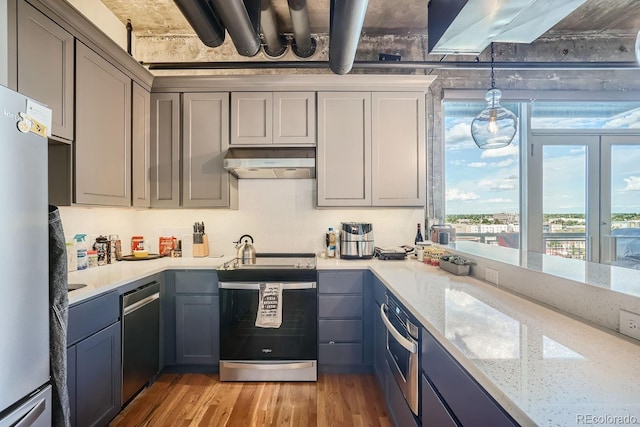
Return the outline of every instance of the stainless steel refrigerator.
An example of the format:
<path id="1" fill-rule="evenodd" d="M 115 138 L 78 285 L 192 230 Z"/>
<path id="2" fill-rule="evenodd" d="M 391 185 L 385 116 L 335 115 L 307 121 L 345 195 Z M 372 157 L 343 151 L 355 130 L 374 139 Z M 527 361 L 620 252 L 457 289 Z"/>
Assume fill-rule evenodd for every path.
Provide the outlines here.
<path id="1" fill-rule="evenodd" d="M 26 111 L 35 103 L 20 94 L 0 85 L 0 290 L 0 427 L 17 425 L 32 426 L 51 426 L 51 397 L 49 351 L 48 202 L 47 177 L 47 138 L 34 132 L 38 122 L 30 121 Z"/>

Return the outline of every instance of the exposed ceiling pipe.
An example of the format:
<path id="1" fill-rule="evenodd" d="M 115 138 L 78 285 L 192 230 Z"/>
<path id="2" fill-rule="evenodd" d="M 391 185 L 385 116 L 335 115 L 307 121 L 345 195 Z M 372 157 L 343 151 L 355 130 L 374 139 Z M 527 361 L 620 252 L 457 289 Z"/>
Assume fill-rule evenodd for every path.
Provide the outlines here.
<path id="1" fill-rule="evenodd" d="M 225 32 L 224 27 L 220 24 L 206 0 L 173 0 L 198 36 L 203 43 L 209 47 L 218 47 L 224 42 L 225 36 Z"/>
<path id="2" fill-rule="evenodd" d="M 218 62 L 141 62 L 143 66 L 148 66 L 150 70 L 175 70 L 198 69 L 291 69 L 295 68 L 316 69 L 326 69 L 330 64 L 326 61 L 280 61 L 276 62 L 262 61 L 222 61 Z M 566 70 L 603 71 L 640 69 L 640 65 L 635 61 L 597 62 L 579 62 L 494 62 L 494 68 L 502 70 Z M 405 70 L 420 69 L 467 70 L 487 70 L 491 68 L 491 62 L 459 61 L 353 61 L 353 68 L 362 69 L 401 69 Z"/>
<path id="3" fill-rule="evenodd" d="M 331 0 L 330 5 L 330 33 L 329 56 L 329 65 L 331 70 L 337 74 L 347 74 L 352 68 L 368 4 L 368 0 Z"/>
<path id="4" fill-rule="evenodd" d="M 244 4 L 242 0 L 209 0 L 215 13 L 220 19 L 228 32 L 238 53 L 243 56 L 251 57 L 257 54 L 260 48 L 260 39 L 255 29 Z"/>
<path id="5" fill-rule="evenodd" d="M 279 34 L 275 12 L 272 6 L 271 0 L 261 0 L 260 26 L 265 39 L 266 46 L 264 47 L 264 51 L 267 56 L 274 58 L 281 57 L 286 51 L 287 47 L 286 42 L 283 37 Z"/>
<path id="6" fill-rule="evenodd" d="M 295 55 L 302 58 L 307 58 L 313 55 L 316 50 L 316 41 L 311 37 L 307 4 L 307 0 L 288 0 L 288 4 L 291 18 L 295 42 L 292 44 L 292 48 Z"/>

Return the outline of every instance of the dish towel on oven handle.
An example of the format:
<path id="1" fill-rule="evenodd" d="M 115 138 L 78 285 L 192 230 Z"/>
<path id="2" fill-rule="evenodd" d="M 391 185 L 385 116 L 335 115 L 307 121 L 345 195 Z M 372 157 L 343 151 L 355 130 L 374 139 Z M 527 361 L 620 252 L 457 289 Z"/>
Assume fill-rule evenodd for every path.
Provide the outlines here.
<path id="1" fill-rule="evenodd" d="M 280 283 L 260 283 L 258 307 L 255 325 L 256 327 L 267 328 L 280 328 L 282 321 L 282 287 Z"/>

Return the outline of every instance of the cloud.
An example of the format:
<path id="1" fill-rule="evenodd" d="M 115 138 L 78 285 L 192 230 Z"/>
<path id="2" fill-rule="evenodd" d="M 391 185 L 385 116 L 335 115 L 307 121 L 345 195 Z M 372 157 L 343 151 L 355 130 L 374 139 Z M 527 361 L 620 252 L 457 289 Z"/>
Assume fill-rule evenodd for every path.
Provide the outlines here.
<path id="1" fill-rule="evenodd" d="M 487 166 L 489 164 L 485 162 L 472 162 L 468 164 L 469 167 L 476 168 L 483 168 Z"/>
<path id="2" fill-rule="evenodd" d="M 507 159 L 500 162 L 495 163 L 494 165 L 497 167 L 507 167 L 515 163 L 515 160 L 513 159 Z"/>
<path id="3" fill-rule="evenodd" d="M 463 160 L 452 160 L 454 161 L 450 161 L 450 164 L 454 166 L 462 166 L 466 164 L 467 163 Z"/>
<path id="4" fill-rule="evenodd" d="M 446 191 L 446 200 L 449 201 L 463 201 L 463 202 L 476 200 L 480 199 L 480 196 L 472 192 L 463 192 L 459 190 L 454 188 L 455 189 L 450 189 Z"/>
<path id="5" fill-rule="evenodd" d="M 631 176 L 623 179 L 626 184 L 625 188 L 621 191 L 639 191 L 640 189 L 640 177 L 636 176 Z"/>
<path id="6" fill-rule="evenodd" d="M 513 156 L 517 156 L 519 152 L 519 147 L 515 142 L 505 147 L 497 149 L 484 150 L 481 155 L 482 159 L 502 157 Z"/>
<path id="7" fill-rule="evenodd" d="M 455 151 L 468 149 L 476 146 L 471 137 L 470 124 L 465 122 L 454 122 L 453 126 L 445 128 L 445 142 L 446 140 L 445 149 L 448 151 Z"/>
<path id="8" fill-rule="evenodd" d="M 477 182 L 477 186 L 481 188 L 486 189 L 493 192 L 508 191 L 516 189 L 516 185 L 513 180 L 505 179 L 503 180 L 499 179 L 495 179 L 491 180 L 487 179 L 485 180 L 481 180 Z"/>
<path id="9" fill-rule="evenodd" d="M 486 200 L 486 203 L 498 204 L 499 203 L 511 203 L 512 201 L 511 199 L 503 198 L 494 198 L 492 199 Z"/>
<path id="10" fill-rule="evenodd" d="M 604 123 L 603 127 L 606 128 L 640 128 L 640 109 L 635 109 L 611 118 L 610 120 Z"/>

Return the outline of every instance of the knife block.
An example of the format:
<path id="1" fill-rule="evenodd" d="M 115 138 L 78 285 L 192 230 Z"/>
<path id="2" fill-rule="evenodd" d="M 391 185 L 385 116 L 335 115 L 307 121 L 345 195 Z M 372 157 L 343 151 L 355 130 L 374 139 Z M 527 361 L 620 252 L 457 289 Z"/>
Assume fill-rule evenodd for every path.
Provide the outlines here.
<path id="1" fill-rule="evenodd" d="M 209 246 L 208 237 L 205 233 L 202 236 L 203 243 L 194 243 L 193 246 L 193 257 L 205 257 L 209 256 Z"/>

